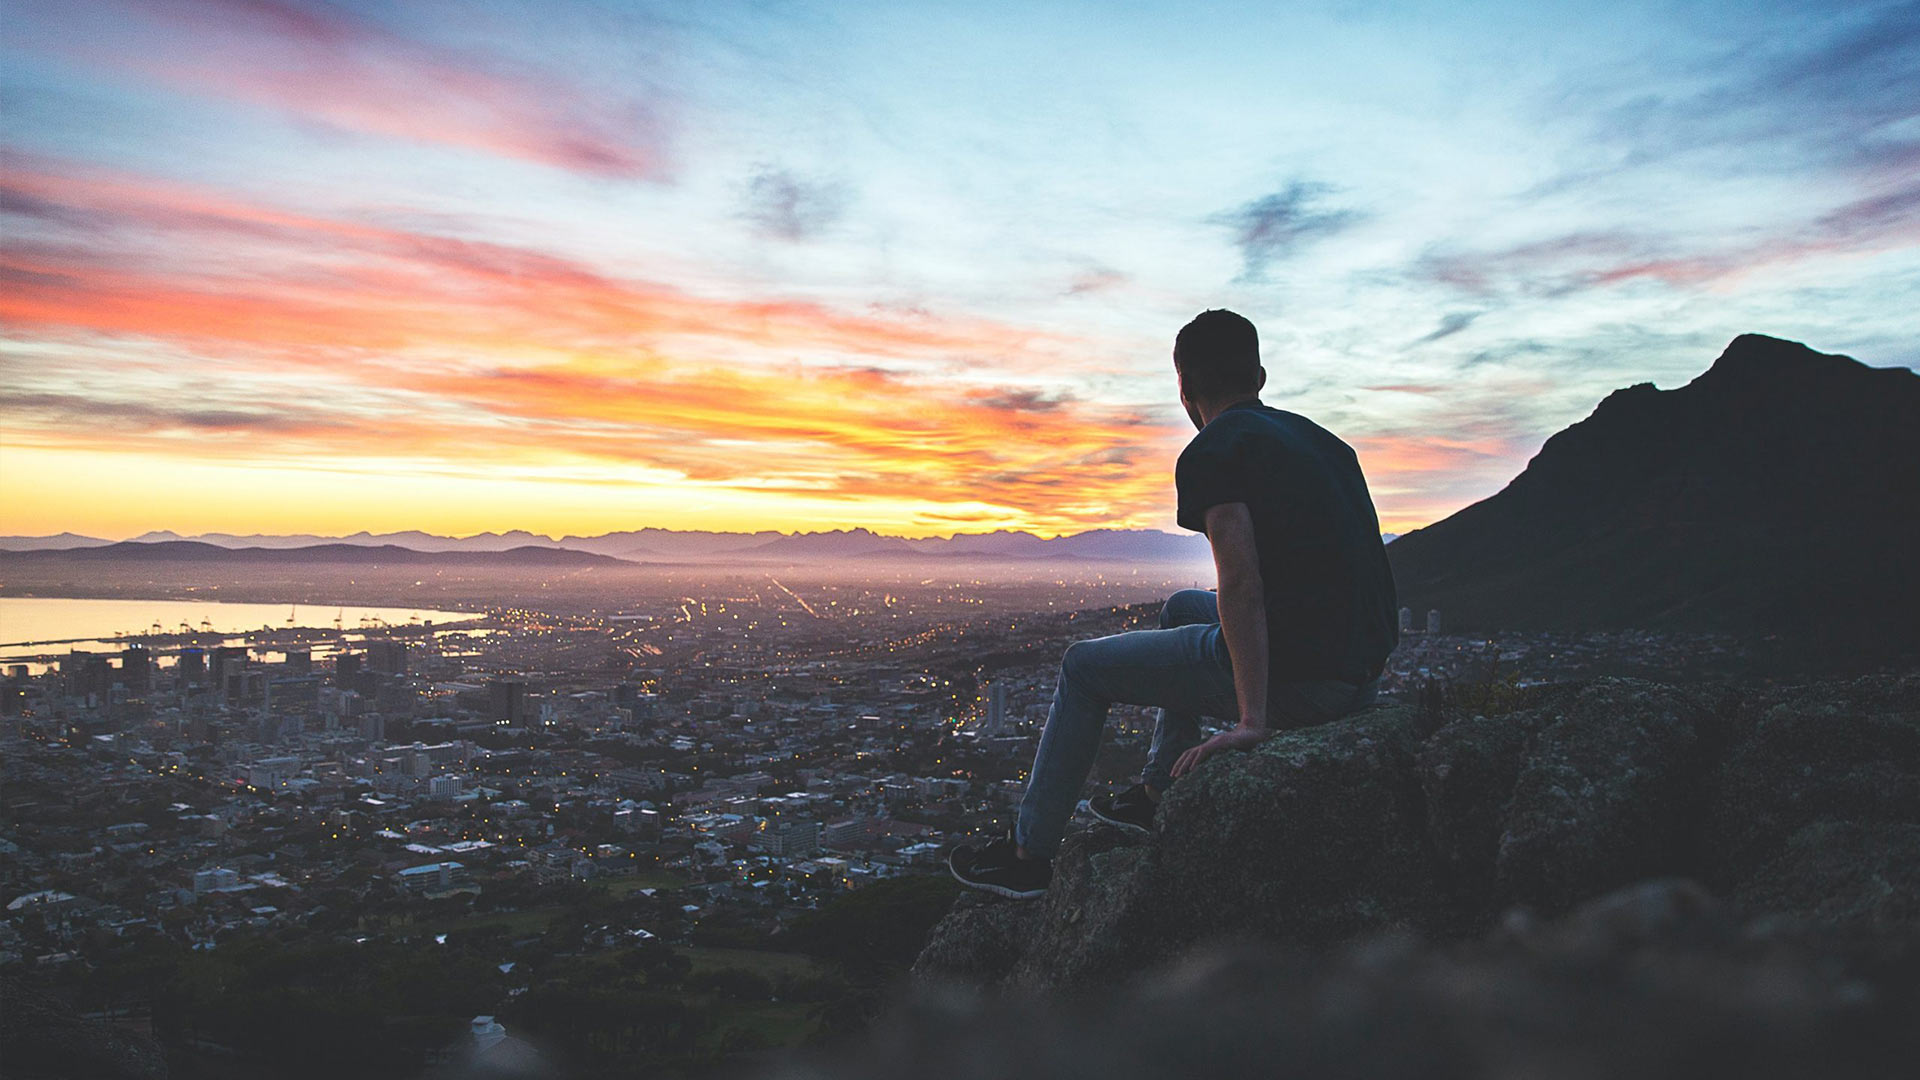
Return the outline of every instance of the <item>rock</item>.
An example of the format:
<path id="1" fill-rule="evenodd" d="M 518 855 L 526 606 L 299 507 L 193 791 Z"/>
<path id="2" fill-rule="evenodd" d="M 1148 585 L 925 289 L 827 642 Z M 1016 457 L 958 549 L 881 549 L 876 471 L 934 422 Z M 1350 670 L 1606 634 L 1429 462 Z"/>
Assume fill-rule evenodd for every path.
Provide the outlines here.
<path id="1" fill-rule="evenodd" d="M 1306 943 L 1344 940 L 1387 925 L 1420 926 L 1432 919 L 1439 903 L 1425 846 L 1418 780 L 1412 763 L 1413 711 L 1402 707 L 1372 709 L 1336 724 L 1279 733 L 1252 752 L 1202 769 L 1169 791 L 1150 842 L 1133 841 L 1106 827 L 1071 836 L 1055 861 L 1055 879 L 1044 900 L 1027 905 L 1037 913 L 990 919 L 961 904 L 937 930 L 914 968 L 919 977 L 992 985 L 1073 987 L 1093 985 L 1169 960 L 1197 942 L 1228 937 Z M 986 925 L 976 939 L 970 927 Z"/>
<path id="2" fill-rule="evenodd" d="M 1434 732 L 1415 755 L 1426 812 L 1427 838 L 1434 860 L 1437 878 L 1459 915 L 1461 932 L 1472 932 L 1493 908 L 1496 863 L 1508 807 L 1506 798 L 1489 798 L 1489 792 L 1510 792 L 1518 779 L 1527 742 L 1543 723 L 1546 710 L 1532 710 L 1515 715 L 1490 718 L 1479 715 L 1458 719 Z"/>
<path id="3" fill-rule="evenodd" d="M 1756 721 L 1748 724 L 1711 778 L 1712 790 L 1704 845 L 1707 855 L 1706 880 L 1720 888 L 1731 889 L 1780 854 L 1791 835 L 1817 821 L 1920 824 L 1920 675 L 1899 678 L 1875 677 L 1769 695 Z"/>
<path id="4" fill-rule="evenodd" d="M 1920 925 L 1920 825 L 1819 822 L 1796 831 L 1776 856 L 1740 884 L 1732 897 L 1749 911 L 1786 913 L 1829 925 L 1881 927 Z"/>
<path id="5" fill-rule="evenodd" d="M 1328 725 L 1279 733 L 1248 754 L 1218 759 L 1169 791 L 1160 813 L 1159 828 L 1140 863 L 1143 881 L 1130 883 L 1159 924 L 1186 927 L 1193 937 L 1250 934 L 1275 942 L 1316 943 L 1341 940 L 1385 926 L 1421 926 L 1433 916 L 1436 897 L 1419 780 L 1414 762 L 1415 718 L 1407 707 L 1380 707 Z"/>
<path id="6" fill-rule="evenodd" d="M 1326 953 L 1270 946 L 1202 950 L 1173 965 L 1063 1001 L 1045 998 L 940 998 L 930 1004 L 910 1003 L 876 1025 L 870 1043 L 813 1066 L 788 1064 L 775 1075 L 791 1079 L 913 1077 L 917 1080 L 1125 1080 L 1185 1075 L 1231 1080 L 1566 1077 L 1692 1080 L 1705 1075 L 1748 1078 L 1906 1077 L 1920 1046 L 1920 938 L 1910 926 L 1866 944 L 1803 928 L 1756 939 L 1744 930 L 1737 911 L 1713 901 L 1698 883 L 1669 879 L 1606 895 L 1520 937 L 1498 934 L 1479 942 L 1435 947 L 1394 932 Z"/>
<path id="7" fill-rule="evenodd" d="M 1553 718 L 1527 745 L 1498 844 L 1495 872 L 1498 893 L 1505 901 L 1530 904 L 1551 912 L 1563 911 L 1581 900 L 1640 879 L 1678 870 L 1690 825 L 1683 812 L 1698 771 L 1691 753 L 1698 739 L 1699 706 L 1677 690 L 1633 680 L 1600 679 L 1551 709 Z"/>
<path id="8" fill-rule="evenodd" d="M 1851 682 L 1750 692 L 1686 690 L 1633 680 L 1605 679 L 1562 689 L 1503 716 L 1455 716 L 1425 736 L 1412 707 L 1382 706 L 1322 726 L 1279 733 L 1250 753 L 1221 755 L 1169 791 L 1150 837 L 1131 839 L 1103 826 L 1068 836 L 1048 896 L 1035 904 L 964 898 L 936 930 L 914 969 L 918 978 L 987 987 L 1082 988 L 1109 985 L 1217 942 L 1323 950 L 1390 932 L 1461 941 L 1504 922 L 1515 941 L 1548 918 L 1602 894 L 1650 879 L 1691 877 L 1747 912 L 1905 932 L 1919 925 L 1920 676 L 1877 676 Z"/>
<path id="9" fill-rule="evenodd" d="M 936 926 L 916 962 L 916 970 L 923 978 L 977 986 L 993 986 L 1003 981 L 1027 952 L 1044 919 L 1042 903 L 1006 904 L 979 893 L 967 892 L 958 897 L 951 912 Z"/>

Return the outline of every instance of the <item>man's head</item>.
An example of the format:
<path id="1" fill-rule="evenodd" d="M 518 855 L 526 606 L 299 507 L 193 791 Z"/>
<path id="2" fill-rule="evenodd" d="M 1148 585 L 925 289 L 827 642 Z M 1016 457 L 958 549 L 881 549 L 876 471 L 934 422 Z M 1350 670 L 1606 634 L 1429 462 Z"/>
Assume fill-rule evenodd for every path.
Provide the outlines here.
<path id="1" fill-rule="evenodd" d="M 1224 308 L 1202 312 L 1178 332 L 1173 352 L 1182 403 L 1197 429 L 1226 405 L 1259 394 L 1267 376 L 1260 362 L 1257 330 L 1249 320 Z"/>

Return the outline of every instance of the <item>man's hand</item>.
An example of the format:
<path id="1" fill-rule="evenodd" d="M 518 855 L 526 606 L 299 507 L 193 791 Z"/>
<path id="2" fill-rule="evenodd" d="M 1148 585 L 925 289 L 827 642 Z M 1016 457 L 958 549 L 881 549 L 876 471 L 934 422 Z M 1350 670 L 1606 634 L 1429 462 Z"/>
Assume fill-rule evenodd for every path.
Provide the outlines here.
<path id="1" fill-rule="evenodd" d="M 1270 733 L 1267 729 L 1251 727 L 1243 723 L 1235 728 L 1222 732 L 1185 752 L 1177 761 L 1171 771 L 1171 777 L 1178 778 L 1195 769 L 1208 758 L 1224 750 L 1243 750 L 1251 748 L 1267 738 Z"/>

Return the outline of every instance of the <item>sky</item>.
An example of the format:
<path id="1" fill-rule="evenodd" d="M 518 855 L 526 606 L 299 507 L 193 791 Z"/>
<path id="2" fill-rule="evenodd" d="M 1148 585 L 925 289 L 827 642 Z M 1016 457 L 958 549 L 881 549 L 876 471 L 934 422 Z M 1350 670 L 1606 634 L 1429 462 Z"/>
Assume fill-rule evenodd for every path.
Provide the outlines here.
<path id="1" fill-rule="evenodd" d="M 5 1 L 0 61 L 0 534 L 390 531 L 596 533 L 628 528 L 871 529 L 912 536 L 1020 528 L 1051 535 L 1105 527 L 1173 528 L 1172 464 L 1191 431 L 1175 398 L 1172 335 L 1199 310 L 1232 307 L 1260 327 L 1270 404 L 1310 416 L 1356 447 L 1386 530 L 1423 526 L 1500 489 L 1550 435 L 1630 383 L 1684 384 L 1741 332 L 1769 333 L 1884 367 L 1920 364 L 1920 3 L 1664 3 L 931 3 L 183 0 Z"/>

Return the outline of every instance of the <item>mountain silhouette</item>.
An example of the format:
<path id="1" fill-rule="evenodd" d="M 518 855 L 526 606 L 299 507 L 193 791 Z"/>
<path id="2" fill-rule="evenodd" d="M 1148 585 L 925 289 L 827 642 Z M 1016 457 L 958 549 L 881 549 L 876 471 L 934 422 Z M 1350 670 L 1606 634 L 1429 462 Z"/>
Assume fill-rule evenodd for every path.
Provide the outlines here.
<path id="1" fill-rule="evenodd" d="M 753 556 L 773 556 L 807 558 L 862 556 L 890 553 L 906 554 L 912 551 L 901 538 L 883 536 L 859 527 L 853 529 L 791 534 L 744 550 L 742 554 Z"/>
<path id="2" fill-rule="evenodd" d="M 413 530 L 375 534 L 363 531 L 344 536 L 207 533 L 187 537 L 165 529 L 146 533 L 125 542 L 143 544 L 194 543 L 230 550 L 330 547 L 401 548 L 417 552 L 498 553 L 525 547 L 585 552 L 634 561 L 669 561 L 677 563 L 830 562 L 842 559 L 913 561 L 927 557 L 980 562 L 1062 560 L 1206 563 L 1211 553 L 1203 536 L 1146 529 L 1100 529 L 1048 538 L 1013 530 L 907 539 L 864 529 L 784 533 L 767 529 L 754 532 L 686 531 L 648 527 L 589 536 L 569 535 L 556 539 L 520 530 L 455 537 Z M 65 533 L 41 537 L 0 537 L 0 553 L 109 547 L 113 541 Z"/>
<path id="3" fill-rule="evenodd" d="M 369 566 L 411 564 L 442 565 L 553 567 L 620 566 L 627 562 L 617 558 L 561 548 L 530 545 L 501 550 L 420 551 L 395 545 L 371 546 L 338 542 L 296 547 L 229 547 L 193 540 L 164 540 L 160 541 L 128 541 L 84 548 L 0 551 L 0 563 L 68 562 L 73 563 L 125 562 L 154 563 L 204 562 L 208 563 L 365 565 Z"/>
<path id="4" fill-rule="evenodd" d="M 1920 637 L 1920 561 L 1912 553 L 1920 522 L 1920 377 L 1905 369 L 1878 369 L 1776 338 L 1747 333 L 1735 339 L 1710 369 L 1685 386 L 1664 392 L 1647 383 L 1615 391 L 1586 419 L 1554 435 L 1506 489 L 1429 527 L 1401 536 L 1388 548 L 1403 604 L 1420 611 L 1438 607 L 1452 626 L 1463 630 L 1636 628 L 1715 631 L 1790 639 L 1812 649 L 1851 652 L 1865 660 L 1909 654 Z"/>

